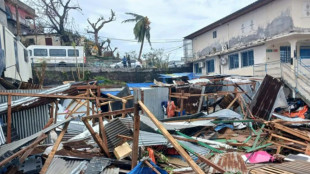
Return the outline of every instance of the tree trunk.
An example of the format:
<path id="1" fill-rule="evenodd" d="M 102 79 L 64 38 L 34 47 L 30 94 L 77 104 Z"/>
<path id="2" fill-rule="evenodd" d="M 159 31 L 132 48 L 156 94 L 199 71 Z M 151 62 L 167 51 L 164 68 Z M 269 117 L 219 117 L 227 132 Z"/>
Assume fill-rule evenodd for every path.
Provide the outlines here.
<path id="1" fill-rule="evenodd" d="M 99 42 L 98 31 L 95 31 L 94 34 L 95 40 L 95 44 L 98 50 L 97 54 L 98 56 L 102 56 L 102 52 Z"/>
<path id="2" fill-rule="evenodd" d="M 145 34 L 144 32 L 143 38 L 141 44 L 140 51 L 139 52 L 138 61 L 142 64 L 141 56 L 142 54 L 143 45 L 144 43 L 144 38 Z"/>

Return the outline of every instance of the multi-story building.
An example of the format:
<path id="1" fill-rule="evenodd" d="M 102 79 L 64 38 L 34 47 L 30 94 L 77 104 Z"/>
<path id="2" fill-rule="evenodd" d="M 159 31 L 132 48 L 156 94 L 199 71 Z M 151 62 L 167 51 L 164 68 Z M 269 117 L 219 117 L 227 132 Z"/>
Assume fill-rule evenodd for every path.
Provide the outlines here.
<path id="1" fill-rule="evenodd" d="M 23 44 L 20 42 L 20 38 L 15 36 L 17 30 L 23 31 L 23 25 L 26 24 L 24 20 L 28 16 L 24 13 L 23 9 L 28 8 L 26 5 L 18 0 L 0 0 L 0 77 L 2 78 L 9 79 L 15 81 L 17 80 L 26 82 L 32 79 L 32 71 L 31 62 L 28 58 L 27 51 Z M 16 18 L 13 17 L 14 12 L 8 13 L 9 10 L 12 10 L 13 7 L 19 11 L 14 14 L 19 14 L 20 28 L 21 29 L 17 29 L 17 25 Z M 13 21 L 13 20 L 15 20 L 15 25 Z"/>
<path id="2" fill-rule="evenodd" d="M 285 64 L 293 69 L 297 67 L 300 63 L 304 65 L 310 65 L 310 0 L 259 0 L 189 35 L 184 38 L 185 51 L 184 51 L 187 62 L 193 63 L 194 72 L 203 75 L 226 74 L 246 75 L 249 76 L 256 75 L 258 64 L 263 65 L 267 68 L 271 64 Z M 281 68 L 270 68 L 271 71 L 281 71 Z M 262 72 L 268 69 L 263 67 Z"/>

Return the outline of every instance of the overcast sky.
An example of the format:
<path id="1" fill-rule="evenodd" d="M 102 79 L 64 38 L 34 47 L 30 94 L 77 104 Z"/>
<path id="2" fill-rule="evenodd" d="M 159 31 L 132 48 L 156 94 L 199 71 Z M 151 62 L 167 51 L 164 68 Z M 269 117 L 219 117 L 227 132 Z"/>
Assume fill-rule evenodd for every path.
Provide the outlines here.
<path id="1" fill-rule="evenodd" d="M 151 22 L 151 42 L 153 41 L 152 47 L 155 49 L 163 48 L 165 50 L 165 54 L 170 54 L 170 60 L 179 60 L 183 55 L 182 41 L 183 37 L 188 35 L 223 17 L 232 13 L 233 12 L 254 2 L 256 0 L 78 0 L 79 4 L 82 9 L 82 13 L 76 12 L 71 12 L 69 17 L 73 17 L 77 26 L 79 31 L 89 37 L 92 35 L 86 35 L 86 29 L 88 25 L 87 18 L 94 22 L 101 15 L 107 18 L 110 16 L 110 8 L 116 13 L 116 21 L 106 24 L 103 28 L 100 33 L 101 38 L 105 37 L 112 38 L 112 47 L 118 47 L 118 51 L 122 57 L 125 52 L 134 51 L 139 52 L 140 43 L 133 42 L 134 38 L 133 31 L 134 23 L 122 23 L 122 21 L 132 17 L 124 13 L 126 12 L 130 12 L 146 16 L 148 16 Z M 150 50 L 150 46 L 146 43 L 145 46 L 144 53 Z M 114 40 L 119 39 L 129 40 L 130 41 Z M 180 41 L 178 42 L 171 42 L 173 41 Z"/>

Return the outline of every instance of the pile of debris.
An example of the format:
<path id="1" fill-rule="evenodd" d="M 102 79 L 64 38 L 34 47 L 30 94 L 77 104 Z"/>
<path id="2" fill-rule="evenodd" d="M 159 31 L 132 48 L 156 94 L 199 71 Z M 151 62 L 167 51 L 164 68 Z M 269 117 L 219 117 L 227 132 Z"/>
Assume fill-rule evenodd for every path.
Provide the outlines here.
<path id="1" fill-rule="evenodd" d="M 0 118 L 1 125 L 0 134 L 0 173 L 142 173 L 276 173 L 305 173 L 309 172 L 310 152 L 310 135 L 308 115 L 308 106 L 301 100 L 288 100 L 289 92 L 279 80 L 267 75 L 264 79 L 222 77 L 202 77 L 192 80 L 183 80 L 180 84 L 176 78 L 172 85 L 156 81 L 148 86 L 130 84 L 120 89 L 106 89 L 93 83 L 82 83 L 68 84 L 45 90 L 37 90 L 33 92 L 17 91 L 1 91 Z"/>

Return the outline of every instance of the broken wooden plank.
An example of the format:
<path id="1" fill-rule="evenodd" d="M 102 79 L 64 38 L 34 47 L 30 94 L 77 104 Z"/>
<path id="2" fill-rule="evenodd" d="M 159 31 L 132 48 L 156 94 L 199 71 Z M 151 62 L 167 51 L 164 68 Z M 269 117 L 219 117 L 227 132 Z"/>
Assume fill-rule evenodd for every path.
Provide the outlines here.
<path id="1" fill-rule="evenodd" d="M 148 166 L 157 174 L 161 174 L 157 169 L 146 160 L 143 162 Z"/>
<path id="2" fill-rule="evenodd" d="M 25 152 L 38 144 L 46 138 L 47 138 L 47 135 L 43 134 L 41 134 L 38 139 L 33 142 L 28 146 L 22 149 L 16 153 L 0 162 L 0 167 L 1 167 L 12 160 Z"/>
<path id="3" fill-rule="evenodd" d="M 133 138 L 132 155 L 132 164 L 131 168 L 133 169 L 137 164 L 138 158 L 138 152 L 139 138 L 140 122 L 139 108 L 139 104 L 136 102 L 134 105 L 134 133 Z"/>
<path id="4" fill-rule="evenodd" d="M 12 127 L 11 129 L 12 123 L 12 105 L 11 107 L 12 101 L 12 95 L 8 95 L 7 106 L 8 104 L 7 117 L 7 141 L 6 139 L 7 143 L 11 143 L 11 133 Z"/>
<path id="5" fill-rule="evenodd" d="M 171 135 L 157 119 L 149 110 L 140 100 L 139 103 L 140 106 L 145 112 L 156 126 L 161 132 L 169 141 L 178 152 L 187 162 L 193 169 L 196 173 L 203 174 L 205 174 L 204 173 L 201 168 L 197 165 L 187 153 L 179 144 Z"/>
<path id="6" fill-rule="evenodd" d="M 128 108 L 124 110 L 117 110 L 110 112 L 106 112 L 99 114 L 87 116 L 83 117 L 82 120 L 84 120 L 96 118 L 102 117 L 106 116 L 117 115 L 124 113 L 130 113 L 134 112 L 134 108 Z"/>
<path id="7" fill-rule="evenodd" d="M 104 152 L 108 157 L 109 155 L 109 151 L 108 147 L 104 144 L 103 140 L 100 138 L 99 134 L 95 132 L 91 126 L 87 121 L 88 120 L 83 120 L 84 123 L 87 129 L 88 129 L 96 143 L 97 143 L 102 152 Z"/>
<path id="8" fill-rule="evenodd" d="M 40 172 L 40 174 L 45 174 L 47 171 L 54 157 L 55 153 L 56 153 L 60 143 L 61 143 L 61 141 L 64 135 L 65 134 L 69 124 L 70 124 L 70 122 L 66 122 L 64 126 L 55 143 L 44 164 Z"/>
<path id="9" fill-rule="evenodd" d="M 223 152 L 217 149 L 212 147 L 209 145 L 199 141 L 197 141 L 197 145 L 198 143 L 199 145 L 209 149 L 215 152 L 219 153 L 223 153 Z M 176 133 L 188 139 L 195 139 L 182 133 L 178 131 L 176 131 Z"/>

